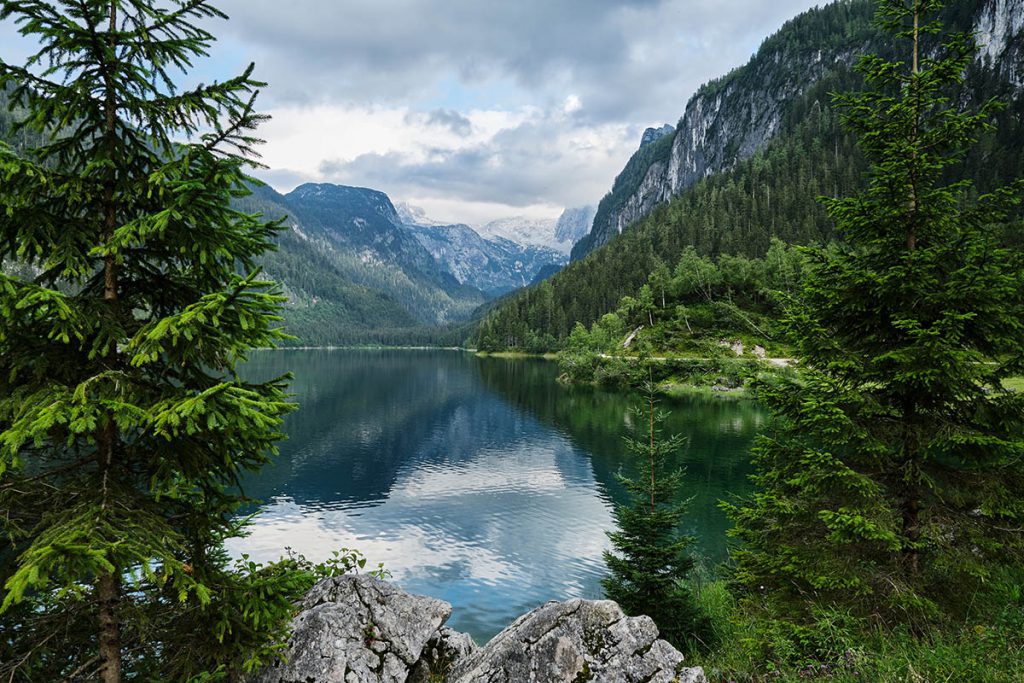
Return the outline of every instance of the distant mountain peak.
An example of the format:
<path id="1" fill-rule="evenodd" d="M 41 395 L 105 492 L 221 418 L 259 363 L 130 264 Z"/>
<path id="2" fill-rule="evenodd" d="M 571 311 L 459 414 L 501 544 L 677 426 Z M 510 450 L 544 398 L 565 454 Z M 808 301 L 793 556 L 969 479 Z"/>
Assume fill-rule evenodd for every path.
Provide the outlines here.
<path id="1" fill-rule="evenodd" d="M 555 238 L 560 242 L 573 245 L 590 232 L 596 211 L 596 207 L 590 205 L 582 207 L 567 208 L 558 219 L 555 230 Z"/>
<path id="2" fill-rule="evenodd" d="M 640 144 L 640 148 L 645 147 L 661 138 L 674 132 L 675 128 L 671 124 L 666 124 L 659 128 L 650 127 L 645 130 L 642 136 Z"/>
<path id="3" fill-rule="evenodd" d="M 433 226 L 441 225 L 443 224 L 430 218 L 427 214 L 426 210 L 421 207 L 413 205 L 407 202 L 399 202 L 394 205 L 402 224 L 420 226 Z"/>
<path id="4" fill-rule="evenodd" d="M 494 220 L 476 229 L 478 233 L 489 239 L 504 239 L 523 246 L 545 247 L 563 254 L 569 254 L 575 242 L 589 232 L 595 211 L 594 207 L 566 208 L 558 219 L 516 216 Z"/>

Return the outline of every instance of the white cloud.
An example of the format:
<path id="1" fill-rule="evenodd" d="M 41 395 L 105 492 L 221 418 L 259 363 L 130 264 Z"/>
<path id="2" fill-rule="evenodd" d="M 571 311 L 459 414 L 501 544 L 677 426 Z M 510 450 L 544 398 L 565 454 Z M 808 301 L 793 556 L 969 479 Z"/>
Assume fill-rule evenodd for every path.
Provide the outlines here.
<path id="1" fill-rule="evenodd" d="M 476 224 L 514 213 L 534 217 L 556 217 L 565 205 L 591 203 L 604 192 L 610 180 L 637 144 L 631 127 L 609 123 L 581 127 L 564 111 L 577 105 L 570 98 L 553 113 L 527 107 L 514 111 L 471 111 L 457 115 L 417 112 L 405 108 L 287 105 L 270 112 L 274 118 L 260 132 L 268 142 L 261 152 L 271 171 L 263 177 L 284 192 L 303 182 L 333 182 L 373 187 L 387 192 L 396 201 L 408 201 L 425 208 L 438 220 Z"/>
<path id="2" fill-rule="evenodd" d="M 232 19 L 211 27 L 222 39 L 191 79 L 227 76 L 256 60 L 258 76 L 270 82 L 260 104 L 276 118 L 260 132 L 268 141 L 264 159 L 273 169 L 263 176 L 281 190 L 304 180 L 335 180 L 376 187 L 405 199 L 450 210 L 447 221 L 471 215 L 487 218 L 522 212 L 537 214 L 599 200 L 638 143 L 641 132 L 647 126 L 676 122 L 697 86 L 745 62 L 760 42 L 790 17 L 816 4 L 817 0 L 534 0 L 485 4 L 476 0 L 306 0 L 296 4 L 271 0 L 219 0 Z M 5 59 L 20 62 L 26 51 L 5 21 L 0 27 Z"/>

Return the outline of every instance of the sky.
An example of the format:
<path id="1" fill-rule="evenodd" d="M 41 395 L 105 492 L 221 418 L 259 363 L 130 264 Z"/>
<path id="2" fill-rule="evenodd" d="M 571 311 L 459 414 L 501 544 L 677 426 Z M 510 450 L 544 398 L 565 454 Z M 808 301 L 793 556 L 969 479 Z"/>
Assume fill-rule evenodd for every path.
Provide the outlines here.
<path id="1" fill-rule="evenodd" d="M 268 82 L 258 107 L 273 117 L 259 132 L 268 142 L 260 149 L 269 168 L 258 175 L 284 193 L 304 182 L 331 182 L 385 190 L 393 200 L 423 207 L 434 220 L 477 224 L 506 216 L 555 217 L 566 207 L 598 203 L 636 147 L 645 127 L 676 123 L 699 85 L 745 63 L 763 41 L 787 20 L 821 0 L 393 0 L 222 0 L 213 3 L 231 17 L 210 26 L 220 40 L 192 77 L 225 78 L 256 62 L 256 76 Z M 8 24 L 0 24 L 0 58 L 16 63 L 28 49 Z"/>

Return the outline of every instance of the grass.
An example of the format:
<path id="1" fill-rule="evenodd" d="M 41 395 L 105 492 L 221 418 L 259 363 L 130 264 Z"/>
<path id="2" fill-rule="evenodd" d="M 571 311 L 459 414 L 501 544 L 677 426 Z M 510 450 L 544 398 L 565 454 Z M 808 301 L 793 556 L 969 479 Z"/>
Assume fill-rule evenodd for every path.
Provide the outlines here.
<path id="1" fill-rule="evenodd" d="M 1018 571 L 1005 573 L 969 615 L 918 638 L 904 630 L 888 631 L 856 626 L 857 621 L 839 613 L 821 617 L 812 630 L 816 655 L 807 655 L 807 643 L 795 643 L 785 621 L 776 619 L 772 613 L 745 606 L 731 594 L 727 582 L 706 577 L 696 580 L 693 587 L 699 603 L 715 626 L 718 649 L 688 658 L 691 665 L 702 666 L 710 683 L 792 683 L 814 681 L 841 683 L 1024 683 L 1024 592 Z"/>

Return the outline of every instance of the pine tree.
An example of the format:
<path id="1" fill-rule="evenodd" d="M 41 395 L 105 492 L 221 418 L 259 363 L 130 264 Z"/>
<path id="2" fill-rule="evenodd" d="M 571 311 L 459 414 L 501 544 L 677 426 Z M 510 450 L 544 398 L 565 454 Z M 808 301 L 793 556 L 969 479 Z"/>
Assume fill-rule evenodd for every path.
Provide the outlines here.
<path id="1" fill-rule="evenodd" d="M 619 474 L 618 479 L 631 494 L 629 505 L 616 505 L 614 512 L 617 529 L 608 533 L 613 550 L 604 552 L 604 559 L 610 573 L 602 582 L 608 598 L 617 602 L 627 615 L 647 615 L 653 619 L 663 637 L 678 647 L 690 650 L 709 645 L 711 633 L 690 589 L 684 582 L 693 568 L 694 560 L 690 553 L 695 539 L 680 532 L 680 526 L 687 509 L 686 503 L 677 502 L 684 472 L 670 469 L 670 459 L 684 443 L 680 435 L 666 436 L 662 430 L 667 414 L 657 408 L 656 388 L 652 380 L 644 383 L 644 401 L 634 411 L 638 435 L 624 439 L 628 450 L 636 457 L 638 473 L 635 479 Z"/>
<path id="2" fill-rule="evenodd" d="M 754 453 L 759 491 L 748 503 L 730 509 L 742 547 L 736 553 L 738 580 L 786 604 L 786 613 L 804 619 L 815 608 L 834 606 L 884 625 L 906 624 L 918 631 L 967 603 L 1000 562 L 1020 562 L 1024 539 L 1020 531 L 1024 517 L 1024 398 L 1003 389 L 1003 380 L 1024 370 L 1024 262 L 1002 244 L 1000 223 L 1020 200 L 1023 183 L 972 200 L 971 182 L 953 180 L 967 149 L 986 128 L 999 104 L 987 101 L 974 111 L 964 111 L 956 98 L 974 51 L 970 35 L 945 35 L 943 26 L 928 19 L 941 5 L 933 0 L 882 0 L 877 11 L 881 25 L 907 44 L 908 62 L 893 62 L 869 55 L 859 65 L 872 91 L 835 97 L 871 165 L 868 187 L 859 195 L 824 202 L 844 241 L 831 249 L 807 250 L 811 261 L 802 293 L 789 312 L 789 327 L 806 370 L 800 379 L 761 386 L 759 392 L 776 417 L 774 429 L 759 441 Z"/>
<path id="3" fill-rule="evenodd" d="M 202 26 L 223 15 L 205 0 L 64 0 L 0 2 L 0 19 L 17 22 L 23 35 L 39 44 L 39 52 L 23 67 L 0 62 L 0 88 L 14 86 L 10 97 L 28 113 L 20 126 L 44 136 L 45 144 L 20 154 L 0 143 L 0 260 L 16 261 L 35 273 L 32 279 L 0 274 L 0 521 L 4 544 L 0 552 L 0 661 L 9 680 L 120 679 L 187 680 L 194 676 L 233 676 L 271 655 L 291 611 L 290 600 L 311 578 L 300 563 L 231 565 L 222 544 L 238 532 L 239 476 L 266 463 L 274 452 L 282 417 L 291 410 L 284 377 L 261 383 L 246 382 L 235 371 L 250 350 L 282 340 L 278 312 L 282 300 L 274 283 L 261 279 L 256 259 L 270 247 L 280 226 L 229 208 L 232 200 L 247 193 L 246 167 L 255 163 L 253 128 L 265 118 L 253 110 L 258 87 L 251 66 L 239 77 L 179 92 L 173 81 L 205 53 L 215 38 Z"/>

